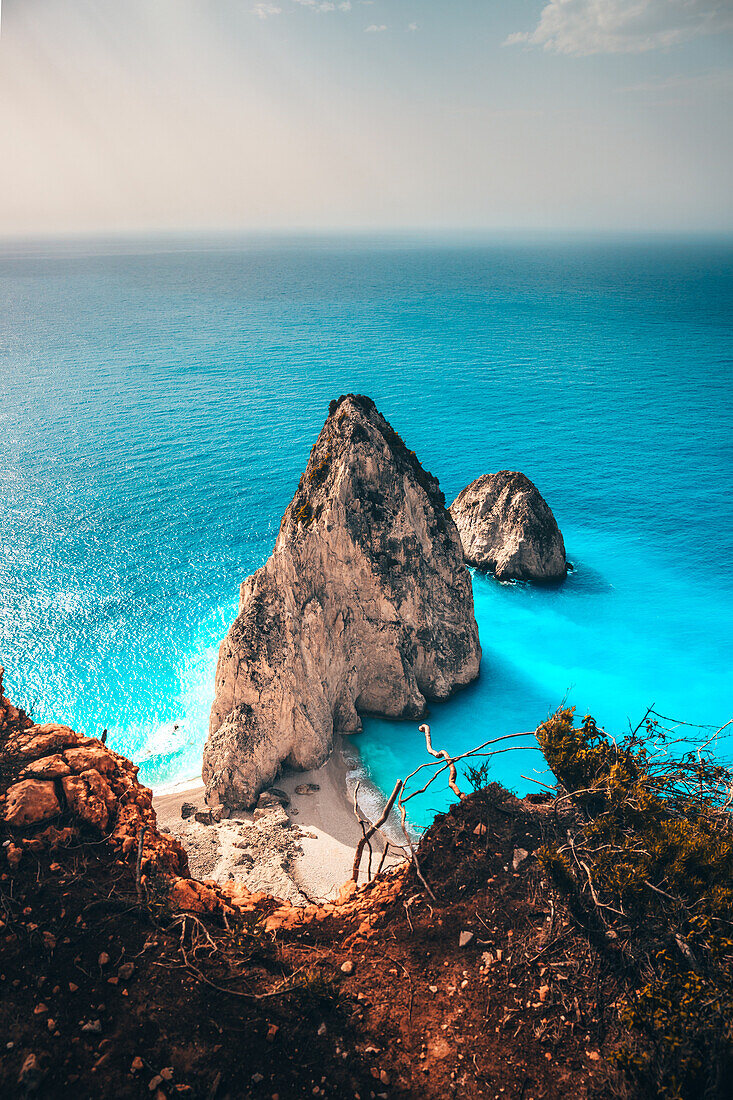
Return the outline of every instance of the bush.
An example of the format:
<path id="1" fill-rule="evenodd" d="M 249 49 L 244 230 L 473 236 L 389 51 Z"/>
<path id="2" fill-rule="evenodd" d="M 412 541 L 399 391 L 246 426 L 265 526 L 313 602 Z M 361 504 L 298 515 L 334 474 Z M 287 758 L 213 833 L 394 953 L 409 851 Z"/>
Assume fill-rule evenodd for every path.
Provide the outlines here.
<path id="1" fill-rule="evenodd" d="M 566 792 L 559 800 L 577 811 L 566 844 L 555 843 L 542 850 L 542 862 L 559 887 L 572 893 L 588 914 L 622 950 L 635 975 L 619 1005 L 621 1022 L 638 1030 L 643 1039 L 619 1052 L 618 1063 L 641 1094 L 672 1099 L 728 1096 L 733 1064 L 733 831 L 727 799 L 733 777 L 705 747 L 675 757 L 668 752 L 665 733 L 656 718 L 649 719 L 643 730 L 615 744 L 587 715 L 576 729 L 573 709 L 560 710 L 537 730 L 537 737 L 548 762 Z"/>

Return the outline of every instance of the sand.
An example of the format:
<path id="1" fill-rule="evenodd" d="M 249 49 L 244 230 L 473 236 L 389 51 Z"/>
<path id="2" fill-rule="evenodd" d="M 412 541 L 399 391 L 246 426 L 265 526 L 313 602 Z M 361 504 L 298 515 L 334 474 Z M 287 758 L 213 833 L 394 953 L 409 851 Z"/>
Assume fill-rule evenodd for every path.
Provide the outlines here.
<path id="1" fill-rule="evenodd" d="M 154 792 L 154 804 L 160 828 L 168 829 L 181 840 L 188 853 L 193 877 L 242 880 L 251 890 L 263 890 L 296 904 L 334 899 L 343 883 L 351 878 L 355 850 L 362 833 L 353 811 L 352 797 L 347 785 L 348 761 L 339 742 L 330 758 L 321 768 L 306 772 L 290 772 L 281 776 L 274 785 L 288 795 L 290 802 L 284 812 L 278 807 L 264 817 L 255 820 L 253 814 L 242 811 L 215 825 L 200 824 L 192 817 L 181 819 L 181 806 L 188 801 L 205 811 L 204 786 L 200 781 Z M 383 852 L 383 843 L 376 835 L 372 841 L 374 870 Z M 366 881 L 368 851 L 363 858 L 360 881 Z M 391 865 L 403 857 L 391 850 L 386 861 Z M 310 788 L 307 793 L 296 793 L 296 788 Z"/>

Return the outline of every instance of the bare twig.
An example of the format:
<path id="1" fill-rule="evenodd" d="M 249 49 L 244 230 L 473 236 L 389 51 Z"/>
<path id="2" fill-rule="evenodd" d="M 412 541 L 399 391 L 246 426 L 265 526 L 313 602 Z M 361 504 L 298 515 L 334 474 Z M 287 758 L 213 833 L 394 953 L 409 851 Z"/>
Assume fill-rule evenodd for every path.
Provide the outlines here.
<path id="1" fill-rule="evenodd" d="M 418 727 L 425 737 L 427 750 L 430 755 L 436 758 L 443 758 L 448 762 L 449 768 L 449 785 L 456 795 L 462 800 L 468 797 L 457 787 L 457 771 L 453 759 L 445 749 L 437 750 L 432 747 L 430 725 L 424 724 Z"/>
<path id="2" fill-rule="evenodd" d="M 364 846 L 368 843 L 370 839 L 386 821 L 403 786 L 402 780 L 399 780 L 396 784 L 394 789 L 379 819 L 366 830 L 356 849 L 353 866 L 352 875 L 353 881 L 358 882 L 359 870 Z M 356 791 L 353 799 L 356 805 Z"/>

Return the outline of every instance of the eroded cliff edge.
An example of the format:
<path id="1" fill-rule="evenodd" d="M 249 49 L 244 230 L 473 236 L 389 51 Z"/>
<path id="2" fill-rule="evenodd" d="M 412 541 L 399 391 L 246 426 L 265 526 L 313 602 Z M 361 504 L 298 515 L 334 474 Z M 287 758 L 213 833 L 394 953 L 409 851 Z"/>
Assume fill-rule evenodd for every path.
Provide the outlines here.
<path id="1" fill-rule="evenodd" d="M 204 751 L 203 774 L 209 803 L 251 806 L 260 790 L 274 779 L 282 764 L 306 769 L 321 766 L 331 750 L 334 732 L 353 733 L 361 728 L 360 714 L 371 713 L 393 718 L 419 718 L 430 700 L 443 699 L 478 676 L 481 655 L 471 587 L 460 538 L 436 479 L 425 471 L 369 398 L 351 394 L 333 402 L 294 497 L 284 514 L 273 554 L 264 566 L 242 584 L 239 613 L 220 649 L 209 738 Z"/>

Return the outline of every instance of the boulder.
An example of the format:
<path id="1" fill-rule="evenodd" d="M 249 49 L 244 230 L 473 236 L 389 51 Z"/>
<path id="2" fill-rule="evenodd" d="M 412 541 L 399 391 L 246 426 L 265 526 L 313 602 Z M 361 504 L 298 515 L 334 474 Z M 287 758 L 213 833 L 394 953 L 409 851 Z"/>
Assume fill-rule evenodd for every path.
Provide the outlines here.
<path id="1" fill-rule="evenodd" d="M 480 650 L 470 578 L 464 563 L 460 539 L 436 479 L 426 471 L 368 398 L 351 394 L 333 402 L 294 497 L 284 515 L 273 554 L 264 566 L 242 584 L 239 613 L 220 649 L 208 742 L 204 749 L 203 773 L 208 803 L 253 807 L 261 790 L 273 782 L 283 763 L 304 770 L 322 765 L 332 749 L 334 733 L 358 733 L 362 714 L 418 719 L 424 714 L 427 701 L 443 699 L 479 675 Z"/>
<path id="2" fill-rule="evenodd" d="M 501 471 L 495 474 L 482 475 L 463 490 L 449 509 L 459 531 L 467 564 L 491 571 L 499 580 L 557 581 L 565 577 L 567 569 L 564 541 L 551 510 L 535 486 L 524 474 L 514 471 Z"/>
<path id="3" fill-rule="evenodd" d="M 62 755 L 58 754 L 54 754 L 34 761 L 25 768 L 23 774 L 29 777 L 40 779 L 52 780 L 67 775 L 71 774 L 71 768 Z"/>
<path id="4" fill-rule="evenodd" d="M 68 806 L 74 816 L 102 831 L 106 829 L 110 819 L 110 811 L 114 808 L 116 799 L 106 779 L 94 769 L 89 769 L 81 775 L 64 777 L 61 781 Z"/>
<path id="5" fill-rule="evenodd" d="M 3 818 L 8 825 L 19 827 L 36 824 L 48 820 L 61 813 L 61 807 L 52 782 L 35 779 L 25 779 L 7 788 L 3 811 Z"/>

